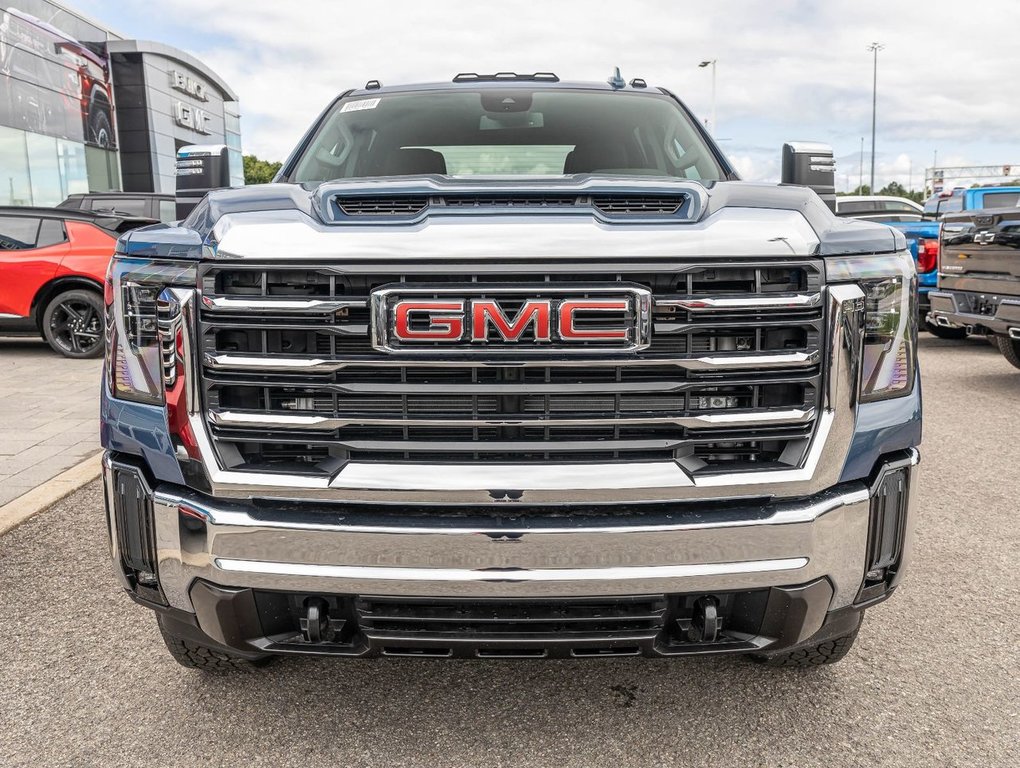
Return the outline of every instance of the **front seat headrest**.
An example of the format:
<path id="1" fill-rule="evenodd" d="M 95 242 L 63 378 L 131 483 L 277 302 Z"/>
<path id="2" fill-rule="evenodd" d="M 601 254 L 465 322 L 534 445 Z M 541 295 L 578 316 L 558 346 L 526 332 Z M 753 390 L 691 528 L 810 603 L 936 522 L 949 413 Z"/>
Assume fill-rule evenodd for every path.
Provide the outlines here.
<path id="1" fill-rule="evenodd" d="M 602 170 L 615 169 L 625 169 L 631 166 L 623 147 L 618 144 L 604 144 L 602 145 L 579 145 L 566 156 L 564 166 L 564 174 L 570 174 L 591 173 Z"/>
<path id="2" fill-rule="evenodd" d="M 432 174 L 447 175 L 447 170 L 443 154 L 433 150 L 422 148 L 402 148 L 389 155 L 386 162 L 384 175 L 391 176 L 426 174 Z"/>

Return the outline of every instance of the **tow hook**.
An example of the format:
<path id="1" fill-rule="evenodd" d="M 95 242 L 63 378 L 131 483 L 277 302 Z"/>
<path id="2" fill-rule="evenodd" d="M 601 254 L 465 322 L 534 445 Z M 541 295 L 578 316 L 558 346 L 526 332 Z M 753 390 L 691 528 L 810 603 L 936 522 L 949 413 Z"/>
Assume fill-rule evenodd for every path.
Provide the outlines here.
<path id="1" fill-rule="evenodd" d="M 306 602 L 306 616 L 299 619 L 299 626 L 305 641 L 311 643 L 318 643 L 330 641 L 333 637 L 341 631 L 346 621 L 342 619 L 331 619 L 329 615 L 329 604 L 322 597 L 310 597 Z"/>
<path id="2" fill-rule="evenodd" d="M 722 622 L 718 612 L 718 600 L 711 596 L 702 596 L 694 604 L 690 628 L 688 630 L 688 639 L 693 642 L 700 643 L 709 643 L 714 642 L 719 638 Z"/>

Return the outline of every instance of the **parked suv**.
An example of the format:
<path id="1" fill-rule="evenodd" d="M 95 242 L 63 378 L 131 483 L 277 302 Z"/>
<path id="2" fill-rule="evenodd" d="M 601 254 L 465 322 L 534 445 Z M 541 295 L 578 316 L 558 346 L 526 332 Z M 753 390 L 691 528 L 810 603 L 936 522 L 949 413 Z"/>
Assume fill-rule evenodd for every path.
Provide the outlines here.
<path id="1" fill-rule="evenodd" d="M 118 236 L 132 228 L 154 223 L 152 219 L 118 216 L 50 208 L 0 207 L 0 333 L 40 333 L 54 350 L 68 357 L 94 357 L 102 354 L 104 326 L 103 284 Z"/>
<path id="2" fill-rule="evenodd" d="M 60 208 L 91 211 L 124 216 L 149 218 L 164 222 L 171 222 L 177 220 L 175 196 L 166 194 L 134 192 L 93 192 L 86 194 L 73 194 L 59 204 Z"/>
<path id="3" fill-rule="evenodd" d="M 854 641 L 866 608 L 888 597 L 901 581 L 909 552 L 921 413 L 916 360 L 916 274 L 902 235 L 887 226 L 837 218 L 811 188 L 743 182 L 698 121 L 670 91 L 615 77 L 607 83 L 562 83 L 552 74 L 459 75 L 450 83 L 347 90 L 318 119 L 272 185 L 210 192 L 180 225 L 138 229 L 122 237 L 110 276 L 111 339 L 102 403 L 104 467 L 112 551 L 120 582 L 135 600 L 155 611 L 167 647 L 180 664 L 200 668 L 244 667 L 283 654 L 520 658 L 743 654 L 777 666 L 812 666 L 842 659 Z M 832 191 L 832 149 L 803 142 L 784 148 L 784 177 Z"/>

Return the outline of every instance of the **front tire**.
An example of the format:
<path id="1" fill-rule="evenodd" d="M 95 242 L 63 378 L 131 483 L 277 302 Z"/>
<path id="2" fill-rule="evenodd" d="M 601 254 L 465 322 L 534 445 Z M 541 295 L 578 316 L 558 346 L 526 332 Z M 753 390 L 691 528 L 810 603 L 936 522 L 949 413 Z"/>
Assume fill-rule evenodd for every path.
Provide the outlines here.
<path id="1" fill-rule="evenodd" d="M 249 672 L 268 663 L 273 658 L 269 656 L 259 659 L 247 659 L 185 639 L 175 634 L 165 623 L 162 616 L 157 616 L 157 621 L 161 635 L 168 650 L 177 663 L 186 668 L 215 673 L 222 673 L 243 671 Z"/>
<path id="2" fill-rule="evenodd" d="M 996 337 L 996 343 L 1000 351 L 1009 363 L 1020 370 L 1020 339 L 1016 339 L 1006 336 L 1000 335 Z"/>
<path id="3" fill-rule="evenodd" d="M 75 289 L 58 294 L 46 305 L 42 319 L 42 331 L 46 340 L 54 350 L 66 357 L 81 359 L 98 357 L 104 350 L 105 312 L 102 296 L 98 292 L 85 289 Z"/>
<path id="4" fill-rule="evenodd" d="M 89 131 L 92 142 L 103 148 L 109 148 L 113 142 L 113 130 L 109 115 L 105 108 L 95 105 L 94 110 L 89 117 Z"/>
<path id="5" fill-rule="evenodd" d="M 836 663 L 845 657 L 851 649 L 858 635 L 863 618 L 863 611 L 856 625 L 850 632 L 812 644 L 773 654 L 753 654 L 749 657 L 754 661 L 774 668 L 809 668 Z"/>

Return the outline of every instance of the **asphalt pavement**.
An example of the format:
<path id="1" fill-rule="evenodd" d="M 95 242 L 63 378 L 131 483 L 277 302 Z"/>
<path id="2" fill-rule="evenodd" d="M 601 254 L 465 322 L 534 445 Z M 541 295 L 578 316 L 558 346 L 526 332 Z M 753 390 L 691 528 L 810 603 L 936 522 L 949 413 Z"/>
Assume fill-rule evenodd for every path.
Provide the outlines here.
<path id="1" fill-rule="evenodd" d="M 118 591 L 108 563 L 100 487 L 94 482 L 0 539 L 0 763 L 4 766 L 583 766 L 970 766 L 1011 768 L 1020 765 L 1020 538 L 1018 456 L 1020 374 L 984 341 L 950 342 L 922 337 L 925 420 L 916 556 L 905 583 L 892 600 L 869 611 L 854 651 L 836 666 L 803 671 L 765 669 L 735 658 L 696 660 L 467 661 L 286 659 L 253 673 L 216 678 L 179 668 L 165 652 L 151 615 Z"/>

